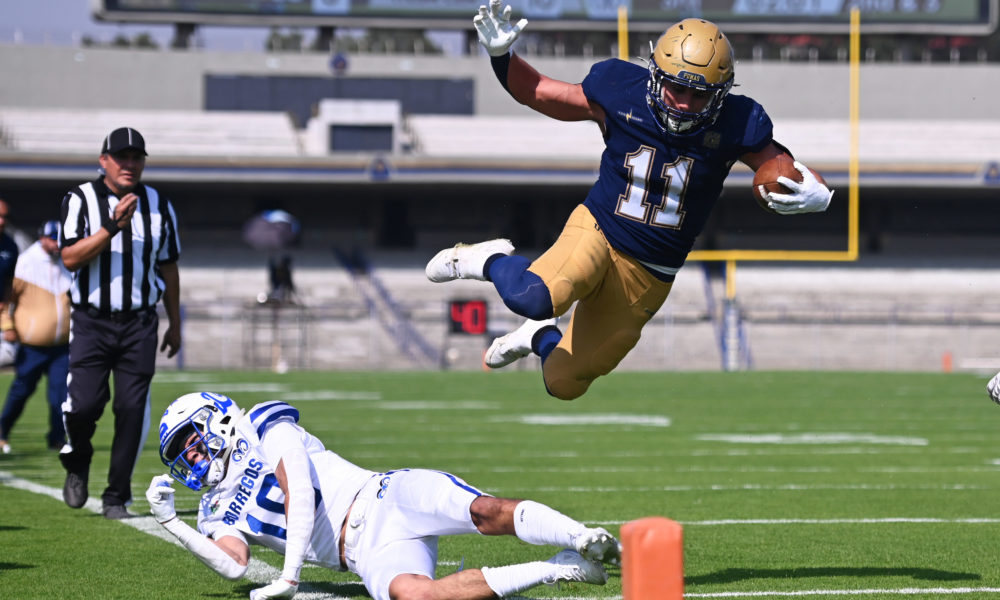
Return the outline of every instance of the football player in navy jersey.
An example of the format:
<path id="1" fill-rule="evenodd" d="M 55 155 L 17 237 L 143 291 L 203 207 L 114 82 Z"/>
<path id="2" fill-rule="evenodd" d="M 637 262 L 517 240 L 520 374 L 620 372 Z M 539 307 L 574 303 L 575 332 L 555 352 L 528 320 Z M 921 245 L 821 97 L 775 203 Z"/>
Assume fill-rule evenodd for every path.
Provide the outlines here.
<path id="1" fill-rule="evenodd" d="M 251 544 L 263 545 L 285 556 L 280 578 L 250 592 L 250 599 L 291 598 L 298 591 L 300 570 L 305 562 L 359 575 L 373 600 L 486 600 L 511 595 L 539 584 L 572 581 L 603 585 L 608 577 L 600 562 L 620 563 L 620 545 L 604 528 L 590 528 L 538 502 L 491 497 L 451 474 L 424 469 L 402 469 L 379 473 L 359 467 L 324 447 L 323 443 L 298 425 L 299 412 L 281 401 L 263 402 L 244 412 L 232 399 L 216 393 L 189 393 L 173 401 L 164 413 L 159 426 L 160 457 L 171 473 L 154 477 L 146 494 L 155 519 L 208 567 L 227 579 L 238 579 L 247 572 Z M 513 535 L 528 543 L 566 548 L 548 560 L 496 567 L 468 568 L 435 580 L 439 536 L 460 534 Z M 203 493 L 195 529 L 176 516 L 173 481 Z"/>
<path id="2" fill-rule="evenodd" d="M 534 262 L 513 254 L 514 248 L 506 238 L 456 246 L 437 253 L 426 266 L 426 275 L 435 282 L 465 279 L 491 280 L 507 307 L 528 320 L 516 330 L 493 341 L 484 358 L 491 368 L 500 368 L 534 352 L 542 358 L 544 383 L 549 394 L 566 401 L 582 396 L 595 379 L 612 371 L 638 341 L 643 327 L 667 299 L 673 280 L 706 223 L 732 165 L 739 160 L 755 170 L 769 159 L 790 152 L 772 138 L 772 124 L 763 107 L 749 97 L 729 93 L 734 81 L 734 57 L 729 41 L 712 22 L 689 18 L 668 28 L 652 48 L 648 68 L 613 58 L 595 64 L 582 83 L 572 84 L 544 76 L 509 49 L 528 21 L 510 22 L 510 6 L 500 12 L 500 0 L 494 0 L 473 19 L 482 45 L 486 48 L 499 81 L 514 99 L 549 117 L 566 121 L 593 120 L 606 139 L 598 179 L 582 204 L 573 211 L 557 241 Z M 802 183 L 781 177 L 790 194 L 761 191 L 770 208 L 781 215 L 825 211 L 833 193 L 797 160 Z M 576 302 L 577 306 L 563 334 L 555 321 Z"/>

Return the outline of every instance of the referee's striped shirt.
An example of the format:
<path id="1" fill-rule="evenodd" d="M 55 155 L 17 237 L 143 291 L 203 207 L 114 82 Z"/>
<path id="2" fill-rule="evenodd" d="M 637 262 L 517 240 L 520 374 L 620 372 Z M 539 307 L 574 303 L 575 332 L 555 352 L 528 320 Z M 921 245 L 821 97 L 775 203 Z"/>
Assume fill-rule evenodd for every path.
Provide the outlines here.
<path id="1" fill-rule="evenodd" d="M 164 283 L 155 267 L 157 263 L 176 262 L 180 253 L 180 243 L 177 231 L 175 212 L 170 202 L 153 188 L 140 183 L 132 190 L 138 197 L 137 208 L 129 224 L 111 239 L 110 246 L 86 265 L 75 271 L 70 291 L 72 305 L 77 306 L 89 306 L 103 314 L 120 311 L 125 312 L 153 308 L 160 299 L 164 290 Z M 61 247 L 65 248 L 89 236 L 111 220 L 119 200 L 100 177 L 94 181 L 86 183 L 71 190 L 62 201 L 62 226 Z"/>

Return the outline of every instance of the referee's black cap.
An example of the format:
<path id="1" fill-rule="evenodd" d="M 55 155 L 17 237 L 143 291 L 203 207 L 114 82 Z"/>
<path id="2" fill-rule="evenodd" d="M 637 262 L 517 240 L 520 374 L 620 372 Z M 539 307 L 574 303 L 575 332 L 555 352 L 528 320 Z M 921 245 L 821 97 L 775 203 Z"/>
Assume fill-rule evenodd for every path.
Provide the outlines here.
<path id="1" fill-rule="evenodd" d="M 144 138 L 137 130 L 127 127 L 123 127 L 114 130 L 104 138 L 101 150 L 101 154 L 109 153 L 114 154 L 130 148 L 135 149 L 146 155 Z"/>

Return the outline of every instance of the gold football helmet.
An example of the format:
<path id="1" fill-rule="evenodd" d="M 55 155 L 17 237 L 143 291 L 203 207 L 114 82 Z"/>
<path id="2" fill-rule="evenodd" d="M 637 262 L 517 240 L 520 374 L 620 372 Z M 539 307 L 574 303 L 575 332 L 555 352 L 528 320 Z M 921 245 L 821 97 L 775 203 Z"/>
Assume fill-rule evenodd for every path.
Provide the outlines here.
<path id="1" fill-rule="evenodd" d="M 734 81 L 734 59 L 732 46 L 716 25 L 703 19 L 688 18 L 670 27 L 651 48 L 649 63 L 648 101 L 663 126 L 672 134 L 689 135 L 697 132 L 714 122 Z M 687 112 L 672 106 L 665 101 L 662 87 L 669 82 L 711 94 L 711 98 L 700 112 Z"/>

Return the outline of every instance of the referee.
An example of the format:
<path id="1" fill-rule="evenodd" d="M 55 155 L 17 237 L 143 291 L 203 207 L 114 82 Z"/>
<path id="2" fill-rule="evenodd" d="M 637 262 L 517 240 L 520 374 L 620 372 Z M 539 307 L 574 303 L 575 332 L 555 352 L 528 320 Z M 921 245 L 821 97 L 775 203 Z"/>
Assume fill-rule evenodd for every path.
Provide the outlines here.
<path id="1" fill-rule="evenodd" d="M 160 347 L 171 358 L 181 347 L 178 264 L 180 249 L 175 213 L 170 201 L 151 187 L 140 183 L 147 156 L 143 137 L 133 128 L 118 128 L 104 138 L 99 159 L 102 176 L 71 190 L 63 199 L 61 255 L 65 265 L 73 274 L 68 396 L 62 408 L 68 442 L 59 455 L 67 474 L 62 495 L 68 507 L 79 508 L 87 502 L 89 469 L 94 449 L 90 441 L 110 396 L 109 373 L 114 372 L 114 399 L 112 405 L 115 420 L 107 487 L 102 494 L 103 516 L 113 520 L 132 516 L 124 507 L 131 502 L 131 476 L 148 431 L 150 412 L 150 385 L 155 369 L 158 327 L 157 302 L 162 299 L 169 324 Z"/>

